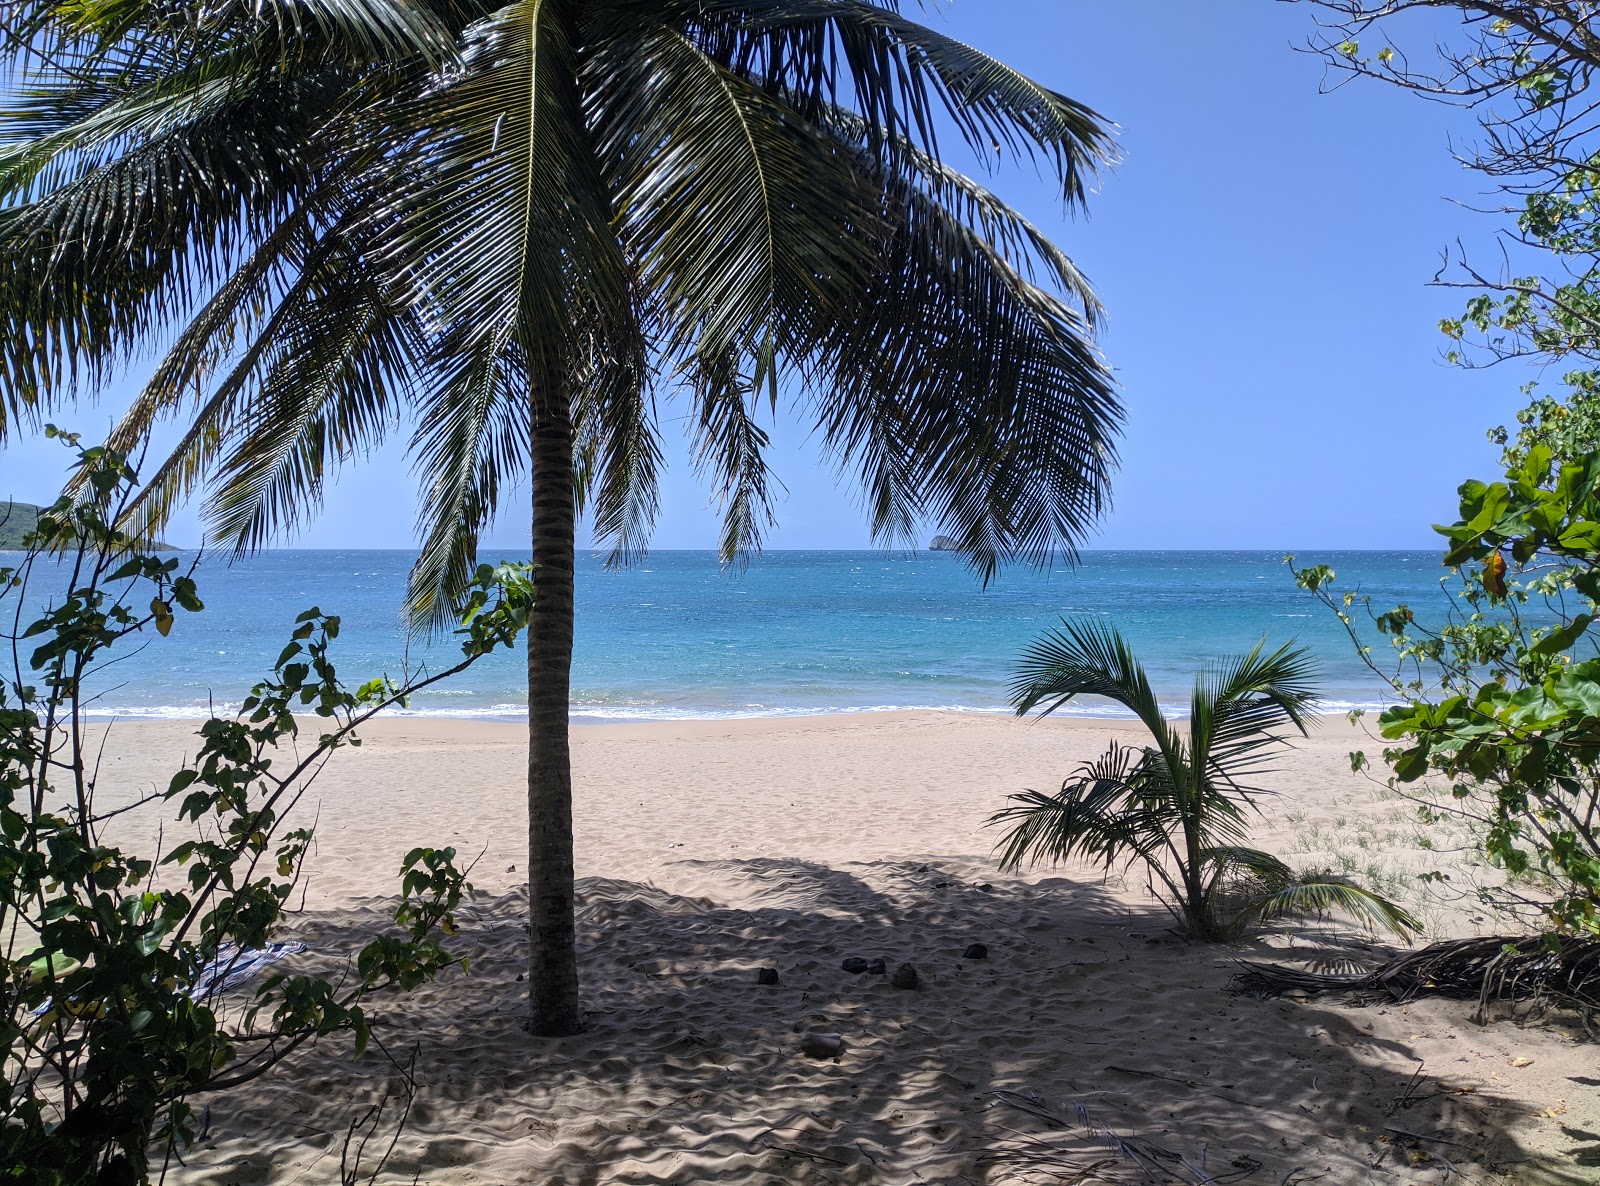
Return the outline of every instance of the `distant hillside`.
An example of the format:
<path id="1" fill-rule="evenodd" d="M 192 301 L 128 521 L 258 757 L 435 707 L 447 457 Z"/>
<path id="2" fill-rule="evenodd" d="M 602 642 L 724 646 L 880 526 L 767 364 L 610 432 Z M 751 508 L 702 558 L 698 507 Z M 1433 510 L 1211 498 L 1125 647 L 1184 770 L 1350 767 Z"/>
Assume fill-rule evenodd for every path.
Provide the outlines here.
<path id="1" fill-rule="evenodd" d="M 5 501 L 0 503 L 0 551 L 22 549 L 24 537 L 34 530 L 40 508 L 31 504 Z"/>
<path id="2" fill-rule="evenodd" d="M 31 504 L 6 500 L 0 502 L 0 551 L 23 550 L 25 537 L 35 529 L 38 515 L 44 508 Z M 178 551 L 179 549 L 164 542 L 158 542 L 149 549 L 153 551 Z"/>

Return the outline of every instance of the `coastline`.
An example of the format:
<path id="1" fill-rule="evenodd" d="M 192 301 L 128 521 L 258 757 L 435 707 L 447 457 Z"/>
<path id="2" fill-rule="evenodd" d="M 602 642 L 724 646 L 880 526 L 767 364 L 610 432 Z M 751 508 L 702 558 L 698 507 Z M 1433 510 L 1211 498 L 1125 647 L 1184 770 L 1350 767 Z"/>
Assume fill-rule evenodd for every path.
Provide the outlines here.
<path id="1" fill-rule="evenodd" d="M 622 708 L 599 713 L 592 707 L 576 706 L 569 711 L 569 723 L 573 728 L 614 725 L 717 723 L 731 721 L 763 721 L 924 713 L 937 714 L 1012 717 L 1013 709 L 1004 706 L 946 705 L 870 705 L 821 708 L 805 707 L 738 710 L 696 710 L 650 711 Z M 379 719 L 385 721 L 430 720 L 514 724 L 525 722 L 525 709 L 507 706 L 501 709 L 395 708 L 386 710 Z M 106 708 L 92 706 L 84 711 L 84 720 L 102 724 L 115 721 L 199 723 L 209 718 L 197 707 L 162 706 L 153 708 L 136 705 Z M 1050 714 L 1053 719 L 1091 722 L 1136 722 L 1136 716 L 1120 706 L 1077 703 Z M 1353 711 L 1376 714 L 1394 702 L 1382 699 L 1367 701 L 1319 701 L 1308 715 L 1320 720 L 1345 719 Z M 1168 719 L 1186 720 L 1187 701 L 1161 702 Z M 231 717 L 238 705 L 217 704 L 214 716 Z"/>
<path id="2" fill-rule="evenodd" d="M 770 554 L 739 573 L 723 571 L 710 553 L 661 553 L 634 570 L 608 571 L 597 561 L 581 560 L 571 710 L 578 722 L 713 719 L 906 709 L 1006 711 L 1008 681 L 1017 655 L 1064 617 L 1111 617 L 1136 649 L 1170 715 L 1185 712 L 1196 671 L 1223 655 L 1242 654 L 1266 636 L 1275 644 L 1295 639 L 1316 656 L 1328 712 L 1377 703 L 1385 690 L 1365 666 L 1338 622 L 1294 585 L 1278 556 L 1266 553 L 1097 553 L 1072 571 L 1012 571 L 986 588 L 947 556 L 884 557 L 869 553 L 787 552 Z M 236 565 L 207 562 L 197 576 L 207 610 L 177 618 L 171 636 L 143 650 L 131 647 L 95 687 L 103 694 L 97 718 L 183 719 L 238 703 L 271 669 L 299 613 L 313 603 L 341 617 L 340 636 L 329 654 L 348 683 L 438 666 L 456 655 L 450 640 L 408 638 L 400 618 L 410 552 L 269 552 Z M 525 655 L 503 650 L 414 700 L 410 711 L 449 718 L 515 720 L 526 713 Z M 1382 603 L 1421 604 L 1436 589 L 1435 564 L 1399 552 L 1325 556 Z M 1104 705 L 1073 705 L 1068 715 L 1117 715 Z"/>

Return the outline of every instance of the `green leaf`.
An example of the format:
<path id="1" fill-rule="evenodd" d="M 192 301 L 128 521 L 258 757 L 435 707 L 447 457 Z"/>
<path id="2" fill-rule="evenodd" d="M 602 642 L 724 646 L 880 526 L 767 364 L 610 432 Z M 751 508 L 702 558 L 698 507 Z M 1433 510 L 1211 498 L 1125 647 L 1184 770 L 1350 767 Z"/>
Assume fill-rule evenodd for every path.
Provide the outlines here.
<path id="1" fill-rule="evenodd" d="M 1429 753 L 1427 748 L 1418 746 L 1403 751 L 1393 763 L 1393 767 L 1396 777 L 1403 782 L 1412 782 L 1421 777 L 1427 772 L 1429 764 Z"/>
<path id="2" fill-rule="evenodd" d="M 1571 648 L 1586 631 L 1594 620 L 1594 614 L 1580 614 L 1569 623 L 1553 630 L 1530 648 L 1533 654 L 1547 656 L 1559 654 Z"/>
<path id="3" fill-rule="evenodd" d="M 1600 718 L 1600 684 L 1592 671 L 1586 668 L 1573 668 L 1560 673 L 1549 682 L 1548 695 L 1562 711 L 1579 714 L 1589 718 Z"/>
<path id="4" fill-rule="evenodd" d="M 1600 549 L 1600 522 L 1582 521 L 1572 524 L 1561 533 L 1558 542 L 1563 549 L 1583 553 L 1593 553 Z"/>

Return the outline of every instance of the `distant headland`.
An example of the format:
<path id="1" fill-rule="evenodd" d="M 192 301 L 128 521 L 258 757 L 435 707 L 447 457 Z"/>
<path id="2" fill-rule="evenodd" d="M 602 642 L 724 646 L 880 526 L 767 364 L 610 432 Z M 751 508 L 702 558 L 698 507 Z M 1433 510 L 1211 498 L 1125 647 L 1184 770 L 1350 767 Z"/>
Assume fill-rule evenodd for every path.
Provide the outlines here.
<path id="1" fill-rule="evenodd" d="M 35 529 L 40 508 L 32 504 L 10 501 L 0 502 L 0 551 L 21 550 L 24 546 L 24 539 Z"/>
<path id="2" fill-rule="evenodd" d="M 10 500 L 0 501 L 0 551 L 19 551 L 25 548 L 25 540 L 35 530 L 39 514 L 46 508 L 32 504 Z M 176 551 L 181 550 L 164 542 L 158 542 L 150 546 L 153 551 Z"/>
<path id="3" fill-rule="evenodd" d="M 945 535 L 935 535 L 929 545 L 929 551 L 958 551 L 957 541 L 952 537 Z"/>

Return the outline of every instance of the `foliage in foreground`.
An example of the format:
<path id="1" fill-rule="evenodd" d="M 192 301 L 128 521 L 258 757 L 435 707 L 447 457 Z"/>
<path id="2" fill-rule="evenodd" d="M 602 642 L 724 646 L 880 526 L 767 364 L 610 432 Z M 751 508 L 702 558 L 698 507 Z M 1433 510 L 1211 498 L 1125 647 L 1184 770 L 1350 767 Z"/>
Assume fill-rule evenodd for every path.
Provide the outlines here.
<path id="1" fill-rule="evenodd" d="M 265 948 L 284 919 L 314 832 L 293 822 L 296 807 L 332 750 L 359 742 L 355 729 L 380 710 L 514 642 L 527 616 L 527 576 L 521 569 L 480 570 L 460 635 L 462 657 L 452 668 L 397 684 L 384 676 L 352 691 L 339 682 L 329 654 L 340 620 L 315 608 L 302 613 L 271 674 L 251 690 L 237 717 L 206 720 L 195 757 L 163 789 L 131 803 L 97 802 L 97 742 L 85 714 L 113 651 L 151 630 L 167 636 L 180 615 L 203 610 L 191 565 L 150 554 L 108 523 L 133 490 L 134 475 L 119 454 L 92 448 L 81 453 L 80 475 L 93 497 L 76 505 L 65 498 L 40 515 L 33 550 L 18 568 L 0 569 L 0 612 L 20 623 L 38 596 L 51 599 L 35 621 L 10 633 L 13 668 L 0 686 L 0 1176 L 22 1184 L 134 1183 L 147 1179 L 151 1144 L 172 1154 L 195 1136 L 191 1096 L 244 1083 L 307 1041 L 348 1031 L 359 1055 L 372 1038 L 365 1002 L 376 993 L 414 987 L 460 961 L 441 944 L 468 884 L 452 849 L 416 848 L 405 859 L 394 929 L 365 945 L 338 982 L 289 973 L 269 976 L 247 994 L 223 995 L 222 981 L 248 949 Z M 138 852 L 107 840 L 108 824 L 121 834 L 132 816 L 159 813 L 170 837 L 174 810 L 182 841 L 158 852 Z M 301 730 L 313 720 L 319 732 L 309 745 Z"/>
<path id="2" fill-rule="evenodd" d="M 1356 78 L 1379 82 L 1470 112 L 1483 133 L 1474 141 L 1459 144 L 1456 161 L 1480 173 L 1489 193 L 1498 193 L 1509 222 L 1498 227 L 1494 268 L 1477 267 L 1458 243 L 1433 282 L 1472 293 L 1461 315 L 1439 324 L 1450 339 L 1447 360 L 1469 366 L 1517 358 L 1531 359 L 1543 369 L 1576 362 L 1584 368 L 1562 376 L 1569 390 L 1594 392 L 1600 374 L 1600 240 L 1595 215 L 1600 194 L 1600 128 L 1592 118 L 1596 96 L 1589 93 L 1600 72 L 1600 12 L 1593 3 L 1574 4 L 1559 0 L 1305 0 L 1320 17 L 1309 47 L 1325 57 L 1334 86 Z"/>
<path id="3" fill-rule="evenodd" d="M 1187 735 L 1167 720 L 1143 669 L 1120 634 L 1100 622 L 1067 621 L 1026 650 L 1012 686 L 1012 702 L 1020 716 L 1040 707 L 1048 715 L 1082 694 L 1105 697 L 1132 711 L 1150 733 L 1154 744 L 1136 750 L 1117 743 L 1067 778 L 1056 795 L 1026 790 L 989 821 L 1010 827 L 1002 842 L 1002 867 L 1079 858 L 1112 866 L 1142 864 L 1159 898 L 1193 936 L 1206 940 L 1227 939 L 1275 918 L 1336 910 L 1407 939 L 1418 925 L 1404 910 L 1332 874 L 1301 878 L 1280 859 L 1247 845 L 1246 815 L 1267 792 L 1252 781 L 1270 770 L 1267 757 L 1285 742 L 1277 730 L 1289 725 L 1302 731 L 1315 694 L 1308 652 L 1285 646 L 1269 653 L 1259 643 L 1249 654 L 1219 663 L 1196 678 Z"/>
<path id="4" fill-rule="evenodd" d="M 1392 788 L 1417 799 L 1424 822 L 1455 815 L 1473 825 L 1488 859 L 1510 877 L 1506 885 L 1478 890 L 1485 902 L 1560 932 L 1600 934 L 1600 654 L 1591 627 L 1600 615 L 1600 416 L 1591 400 L 1534 404 L 1503 453 L 1504 475 L 1495 482 L 1469 481 L 1461 486 L 1459 521 L 1436 529 L 1447 537 L 1445 608 L 1434 624 L 1408 604 L 1381 611 L 1357 591 L 1339 593 L 1327 565 L 1294 569 L 1297 581 L 1340 617 L 1362 654 L 1401 701 L 1378 718 Z M 1360 610 L 1392 647 L 1386 660 L 1363 641 L 1355 614 Z M 1432 776 L 1451 788 L 1448 800 L 1437 801 L 1409 790 Z M 1366 755 L 1357 752 L 1351 762 L 1363 768 Z"/>
<path id="5" fill-rule="evenodd" d="M 1424 822 L 1458 816 L 1479 835 L 1483 854 L 1507 879 L 1474 891 L 1487 903 L 1556 934 L 1600 934 L 1600 659 L 1590 629 L 1600 608 L 1600 132 L 1592 117 L 1600 58 L 1600 14 L 1593 6 L 1533 0 L 1311 0 L 1326 22 L 1312 43 L 1340 76 L 1362 76 L 1471 110 L 1484 133 L 1460 158 L 1491 181 L 1504 201 L 1497 270 L 1481 272 L 1460 254 L 1436 282 L 1474 291 L 1461 315 L 1441 322 L 1450 362 L 1468 366 L 1518 359 L 1561 377 L 1561 395 L 1542 393 L 1531 383 L 1518 430 L 1490 434 L 1503 447 L 1501 479 L 1461 485 L 1458 522 L 1438 529 L 1450 540 L 1440 607 L 1375 606 L 1357 590 L 1339 591 L 1327 566 L 1296 569 L 1297 579 L 1343 619 L 1361 653 L 1402 701 L 1379 718 L 1394 789 L 1415 799 Z M 1369 647 L 1355 619 L 1361 610 L 1393 649 Z M 1449 788 L 1436 799 L 1430 782 Z"/>

